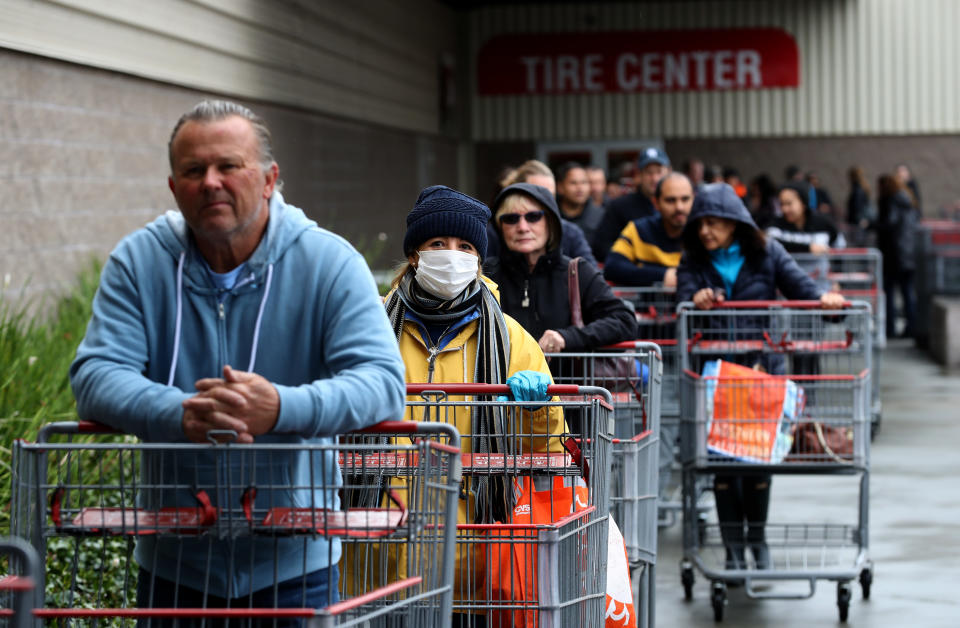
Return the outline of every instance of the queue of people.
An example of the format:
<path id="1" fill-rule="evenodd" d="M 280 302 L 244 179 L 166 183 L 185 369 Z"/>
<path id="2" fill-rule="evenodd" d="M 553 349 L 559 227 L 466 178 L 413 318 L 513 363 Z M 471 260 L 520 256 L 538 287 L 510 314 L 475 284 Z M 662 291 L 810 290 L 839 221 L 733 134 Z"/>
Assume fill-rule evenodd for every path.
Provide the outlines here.
<path id="1" fill-rule="evenodd" d="M 590 351 L 637 337 L 636 318 L 607 284 L 675 286 L 677 299 L 707 310 L 732 300 L 776 298 L 819 299 L 825 308 L 837 307 L 842 298 L 815 285 L 784 249 L 842 246 L 841 237 L 812 205 L 807 186 L 789 182 L 778 191 L 779 210 L 766 233 L 758 226 L 735 186 L 705 182 L 671 171 L 668 156 L 656 147 L 642 152 L 635 167 L 636 191 L 599 206 L 605 187 L 579 164 L 565 164 L 556 177 L 544 164 L 532 160 L 507 173 L 491 206 L 444 185 L 424 188 L 407 216 L 402 253 L 406 260 L 382 299 L 362 258 L 347 241 L 325 230 L 284 200 L 268 127 L 250 110 L 233 103 L 205 100 L 183 115 L 171 133 L 169 187 L 179 208 L 121 240 L 104 267 L 89 326 L 69 372 L 80 418 L 101 421 L 149 442 L 206 442 L 210 433 L 231 432 L 239 443 L 330 443 L 339 434 L 404 415 L 405 382 L 507 384 L 515 400 L 533 403 L 525 417 L 531 451 L 562 451 L 565 417 L 546 392 L 553 379 L 545 353 Z M 148 535 L 137 540 L 140 607 L 190 605 L 203 589 L 205 605 L 309 606 L 320 608 L 336 602 L 340 542 L 317 537 L 305 544 L 291 539 L 249 540 L 250 570 L 232 570 L 229 563 L 237 548 L 224 542 L 186 541 L 186 552 Z M 769 498 L 770 477 L 717 476 L 714 488 L 729 564 L 742 565 L 747 547 L 761 569 L 766 562 L 763 530 Z M 877 228 L 891 267 L 885 276 L 908 297 L 911 258 L 905 234 L 915 222 L 915 197 L 893 177 L 881 178 Z M 508 487 L 491 478 L 464 483 L 458 516 L 460 523 L 506 521 Z M 495 454 L 501 425 L 491 408 L 457 412 L 454 420 L 467 452 L 476 447 Z M 282 483 L 288 478 L 339 477 L 333 456 L 309 457 L 293 454 L 261 471 L 268 482 Z M 753 356 L 768 373 L 784 372 L 776 356 Z M 334 490 L 309 498 L 336 510 L 339 500 Z M 583 322 L 573 321 L 570 291 L 576 289 Z M 212 583 L 195 580 L 199 573 L 213 574 Z M 196 474 L 217 474 L 217 468 L 201 468 Z M 870 215 L 857 211 L 858 225 Z M 289 494 L 290 504 L 307 497 Z M 307 599 L 298 597 L 307 582 Z"/>

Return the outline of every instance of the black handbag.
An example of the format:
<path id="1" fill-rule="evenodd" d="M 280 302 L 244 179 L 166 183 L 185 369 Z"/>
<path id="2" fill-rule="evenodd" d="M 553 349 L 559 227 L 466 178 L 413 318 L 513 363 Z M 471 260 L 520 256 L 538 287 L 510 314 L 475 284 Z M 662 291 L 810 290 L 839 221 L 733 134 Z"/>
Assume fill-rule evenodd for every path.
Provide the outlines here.
<path id="1" fill-rule="evenodd" d="M 604 356 L 591 359 L 591 366 L 585 365 L 583 375 L 589 385 L 600 386 L 614 392 L 633 392 L 638 400 L 642 401 L 640 381 L 635 360 L 631 357 Z M 582 312 L 578 268 L 581 258 L 577 257 L 571 260 L 568 266 L 568 292 L 571 318 L 571 322 L 578 328 L 584 327 Z"/>

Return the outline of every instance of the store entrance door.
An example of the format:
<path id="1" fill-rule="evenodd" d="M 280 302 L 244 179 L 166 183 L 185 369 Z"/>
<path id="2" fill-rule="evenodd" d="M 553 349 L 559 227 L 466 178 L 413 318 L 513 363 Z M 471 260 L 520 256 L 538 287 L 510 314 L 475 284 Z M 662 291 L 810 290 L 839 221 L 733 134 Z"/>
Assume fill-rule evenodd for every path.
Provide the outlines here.
<path id="1" fill-rule="evenodd" d="M 586 165 L 595 165 L 604 168 L 607 174 L 608 181 L 616 181 L 632 187 L 632 175 L 639 153 L 649 147 L 655 147 L 663 151 L 665 142 L 659 138 L 642 138 L 633 140 L 591 141 L 569 142 L 542 142 L 537 144 L 537 158 L 545 163 L 554 171 L 561 164 L 572 161 Z"/>

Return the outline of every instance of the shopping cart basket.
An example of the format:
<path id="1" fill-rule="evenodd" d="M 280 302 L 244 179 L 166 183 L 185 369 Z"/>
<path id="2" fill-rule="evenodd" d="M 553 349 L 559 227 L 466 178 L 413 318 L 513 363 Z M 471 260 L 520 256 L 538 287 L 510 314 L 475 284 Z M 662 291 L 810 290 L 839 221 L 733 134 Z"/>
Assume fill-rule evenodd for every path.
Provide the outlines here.
<path id="1" fill-rule="evenodd" d="M 633 287 L 611 286 L 613 293 L 629 304 L 634 310 L 638 325 L 637 330 L 637 338 L 658 344 L 661 349 L 661 357 L 664 366 L 662 384 L 661 417 L 679 417 L 679 368 L 677 367 L 675 346 L 677 317 L 676 312 L 675 289 L 660 286 L 646 287 Z"/>
<path id="2" fill-rule="evenodd" d="M 680 375 L 679 353 L 676 341 L 676 314 L 675 289 L 661 286 L 639 287 L 612 286 L 613 293 L 630 304 L 634 311 L 638 325 L 638 338 L 657 344 L 660 348 L 663 369 L 661 378 L 659 448 L 659 498 L 658 502 L 659 526 L 670 527 L 675 523 L 681 508 L 681 503 L 671 479 L 676 457 L 676 443 L 679 431 L 679 410 Z"/>
<path id="3" fill-rule="evenodd" d="M 875 432 L 879 430 L 882 416 L 882 406 L 879 389 L 879 382 L 882 363 L 882 351 L 886 344 L 886 297 L 883 286 L 883 274 L 882 255 L 877 249 L 869 248 L 832 249 L 825 254 L 797 253 L 791 254 L 804 269 L 808 270 L 811 277 L 822 282 L 825 289 L 837 291 L 851 301 L 863 301 L 870 304 L 872 315 L 872 353 L 871 376 L 872 428 Z"/>
<path id="4" fill-rule="evenodd" d="M 0 538 L 0 557 L 6 557 L 7 575 L 0 577 L 0 616 L 6 620 L 4 624 L 13 628 L 30 628 L 33 619 L 32 612 L 37 603 L 36 593 L 39 581 L 40 569 L 39 559 L 34 549 L 27 541 L 14 537 Z"/>
<path id="5" fill-rule="evenodd" d="M 14 450 L 12 527 L 15 535 L 29 540 L 45 561 L 45 602 L 35 613 L 40 618 L 191 618 L 196 621 L 228 618 L 237 625 L 297 618 L 325 625 L 449 625 L 452 594 L 454 521 L 460 476 L 459 435 L 451 425 L 386 422 L 350 436 L 350 442 L 276 442 L 241 445 L 230 443 L 141 443 L 94 423 L 59 423 L 43 427 L 36 443 L 16 442 Z M 403 579 L 384 571 L 353 572 L 329 586 L 352 594 L 322 609 L 262 607 L 249 590 L 217 597 L 211 590 L 197 591 L 201 604 L 174 604 L 181 608 L 136 608 L 137 584 L 150 589 L 164 584 L 136 566 L 138 557 L 180 561 L 187 552 L 202 557 L 205 570 L 198 581 L 216 587 L 218 577 L 236 581 L 258 577 L 272 582 L 274 595 L 284 569 L 306 565 L 308 547 L 321 541 L 334 564 L 342 546 L 404 546 L 406 562 Z M 390 487 L 388 505 L 369 509 L 340 507 L 340 495 L 370 488 L 350 485 L 350 478 L 390 477 L 403 475 L 404 485 Z M 306 472 L 277 479 L 267 471 L 283 467 L 294 456 Z M 183 566 L 174 577 L 191 578 L 190 589 L 198 579 Z M 77 434 L 104 434 L 78 439 Z M 144 573 L 150 582 L 137 582 Z"/>
<path id="6" fill-rule="evenodd" d="M 483 619 L 489 628 L 511 626 L 603 626 L 606 609 L 606 575 L 611 446 L 613 430 L 609 392 L 602 388 L 554 384 L 547 389 L 553 400 L 540 403 L 504 401 L 510 390 L 506 385 L 461 384 L 408 384 L 407 412 L 410 419 L 455 423 L 463 434 L 463 480 L 457 538 L 457 561 L 453 609 L 463 622 L 473 616 Z M 472 430 L 466 420 L 475 423 L 483 413 L 492 412 L 497 425 L 493 434 Z M 476 503 L 492 494 L 509 502 L 500 509 Z"/>
<path id="7" fill-rule="evenodd" d="M 689 302 L 680 306 L 680 341 L 684 351 L 681 448 L 684 511 L 682 581 L 687 599 L 692 598 L 695 568 L 711 581 L 711 599 L 716 620 L 722 620 L 728 584 L 743 582 L 748 596 L 759 598 L 805 598 L 813 595 L 817 580 L 837 581 L 839 618 L 846 621 L 851 597 L 851 581 L 859 577 L 865 598 L 869 597 L 872 572 L 868 544 L 870 374 L 868 368 L 870 357 L 869 305 L 849 302 L 843 310 L 819 310 L 819 302 L 732 302 L 717 310 L 694 310 Z M 855 521 L 849 524 L 793 523 L 765 523 L 765 541 L 771 554 L 767 565 L 729 563 L 729 554 L 738 549 L 724 543 L 719 524 L 707 524 L 697 516 L 698 480 L 710 475 L 752 475 L 783 474 L 856 475 L 860 484 Z M 762 590 L 758 583 L 792 580 L 808 583 L 808 590 L 800 594 Z M 755 365 L 819 371 L 815 374 L 770 375 L 748 368 Z M 748 365 L 724 372 L 717 359 Z M 815 355 L 816 361 L 795 359 Z"/>
<path id="8" fill-rule="evenodd" d="M 656 551 L 657 547 L 657 512 L 660 386 L 662 375 L 661 348 L 655 343 L 640 341 L 628 341 L 587 353 L 569 352 L 546 354 L 554 381 L 560 384 L 577 383 L 605 388 L 611 391 L 614 422 L 614 436 L 611 453 L 610 513 L 622 531 L 633 579 L 639 581 L 634 604 L 641 626 L 653 625 Z"/>

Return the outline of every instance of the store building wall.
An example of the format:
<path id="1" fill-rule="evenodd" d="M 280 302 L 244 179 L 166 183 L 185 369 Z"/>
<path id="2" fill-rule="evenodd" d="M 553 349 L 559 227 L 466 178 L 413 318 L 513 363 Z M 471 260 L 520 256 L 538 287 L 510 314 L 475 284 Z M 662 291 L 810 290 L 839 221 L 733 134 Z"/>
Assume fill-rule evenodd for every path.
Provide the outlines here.
<path id="1" fill-rule="evenodd" d="M 504 155 L 526 143 L 619 141 L 647 137 L 661 140 L 678 166 L 688 155 L 738 168 L 746 179 L 765 171 L 779 181 L 787 163 L 817 172 L 836 200 L 846 197 L 846 169 L 855 163 L 865 166 L 872 181 L 902 161 L 911 167 L 924 189 L 924 209 L 929 216 L 955 204 L 960 196 L 946 167 L 960 157 L 960 80 L 952 61 L 960 56 L 960 44 L 950 25 L 960 22 L 960 3 L 944 0 L 812 0 L 808 2 L 769 2 L 750 0 L 715 0 L 694 2 L 549 3 L 490 6 L 474 10 L 470 20 L 472 133 L 476 142 L 474 178 L 477 190 L 486 189 L 503 161 L 518 163 L 529 157 L 516 149 L 511 160 Z M 487 43 L 500 36 L 568 34 L 570 38 L 597 33 L 670 32 L 687 29 L 743 29 L 776 27 L 794 38 L 799 57 L 799 84 L 795 87 L 615 93 L 553 93 L 486 95 L 478 93 L 478 57 Z"/>
<path id="2" fill-rule="evenodd" d="M 167 141 L 177 118 L 202 98 L 216 95 L 110 72 L 0 49 L 0 184 L 5 189 L 0 201 L 0 275 L 3 299 L 39 306 L 66 289 L 91 258 L 104 259 L 120 238 L 176 205 L 167 186 Z M 359 248 L 376 268 L 386 268 L 402 256 L 401 247 L 405 216 L 422 186 L 436 183 L 457 184 L 457 144 L 437 135 L 380 126 L 271 104 L 241 100 L 266 119 L 274 134 L 275 150 L 285 185 L 284 196 L 324 227 L 344 235 Z"/>
<path id="3" fill-rule="evenodd" d="M 92 256 L 102 260 L 122 236 L 175 206 L 165 181 L 168 173 L 166 146 L 171 128 L 180 115 L 203 97 L 221 97 L 242 102 L 264 117 L 273 130 L 286 196 L 324 226 L 344 235 L 366 254 L 374 268 L 388 268 L 399 256 L 405 216 L 423 186 L 439 183 L 457 185 L 458 157 L 452 100 L 444 95 L 444 71 L 456 47 L 454 12 L 434 0 L 341 3 L 288 0 L 281 2 L 235 2 L 231 0 L 180 0 L 176 2 L 113 2 L 109 0 L 0 0 L 0 182 L 6 193 L 0 199 L 0 288 L 3 299 L 33 303 L 61 292 Z"/>
<path id="4" fill-rule="evenodd" d="M 802 2 L 750 0 L 681 1 L 514 4 L 482 7 L 471 15 L 469 35 L 474 58 L 469 67 L 473 77 L 473 140 L 482 141 L 613 139 L 635 136 L 659 136 L 671 139 L 919 134 L 960 133 L 960 77 L 954 62 L 960 55 L 960 41 L 955 36 L 955 25 L 960 23 L 960 3 L 950 0 L 810 0 Z M 560 79 L 559 58 L 553 59 L 553 83 L 547 87 L 539 75 L 543 65 L 521 67 L 536 76 L 534 93 L 480 94 L 478 59 L 487 43 L 499 36 L 568 34 L 570 39 L 598 34 L 637 33 L 636 40 L 641 43 L 645 32 L 666 33 L 669 45 L 698 47 L 698 30 L 736 30 L 742 33 L 741 45 L 751 46 L 749 28 L 775 28 L 793 38 L 799 58 L 799 84 L 791 87 L 730 88 L 648 89 L 638 82 L 638 59 L 630 67 L 634 89 L 590 91 L 583 76 L 586 54 L 570 55 L 581 72 L 573 82 Z M 613 55 L 600 40 L 586 50 Z M 534 47 L 540 54 L 551 54 L 541 46 Z"/>

